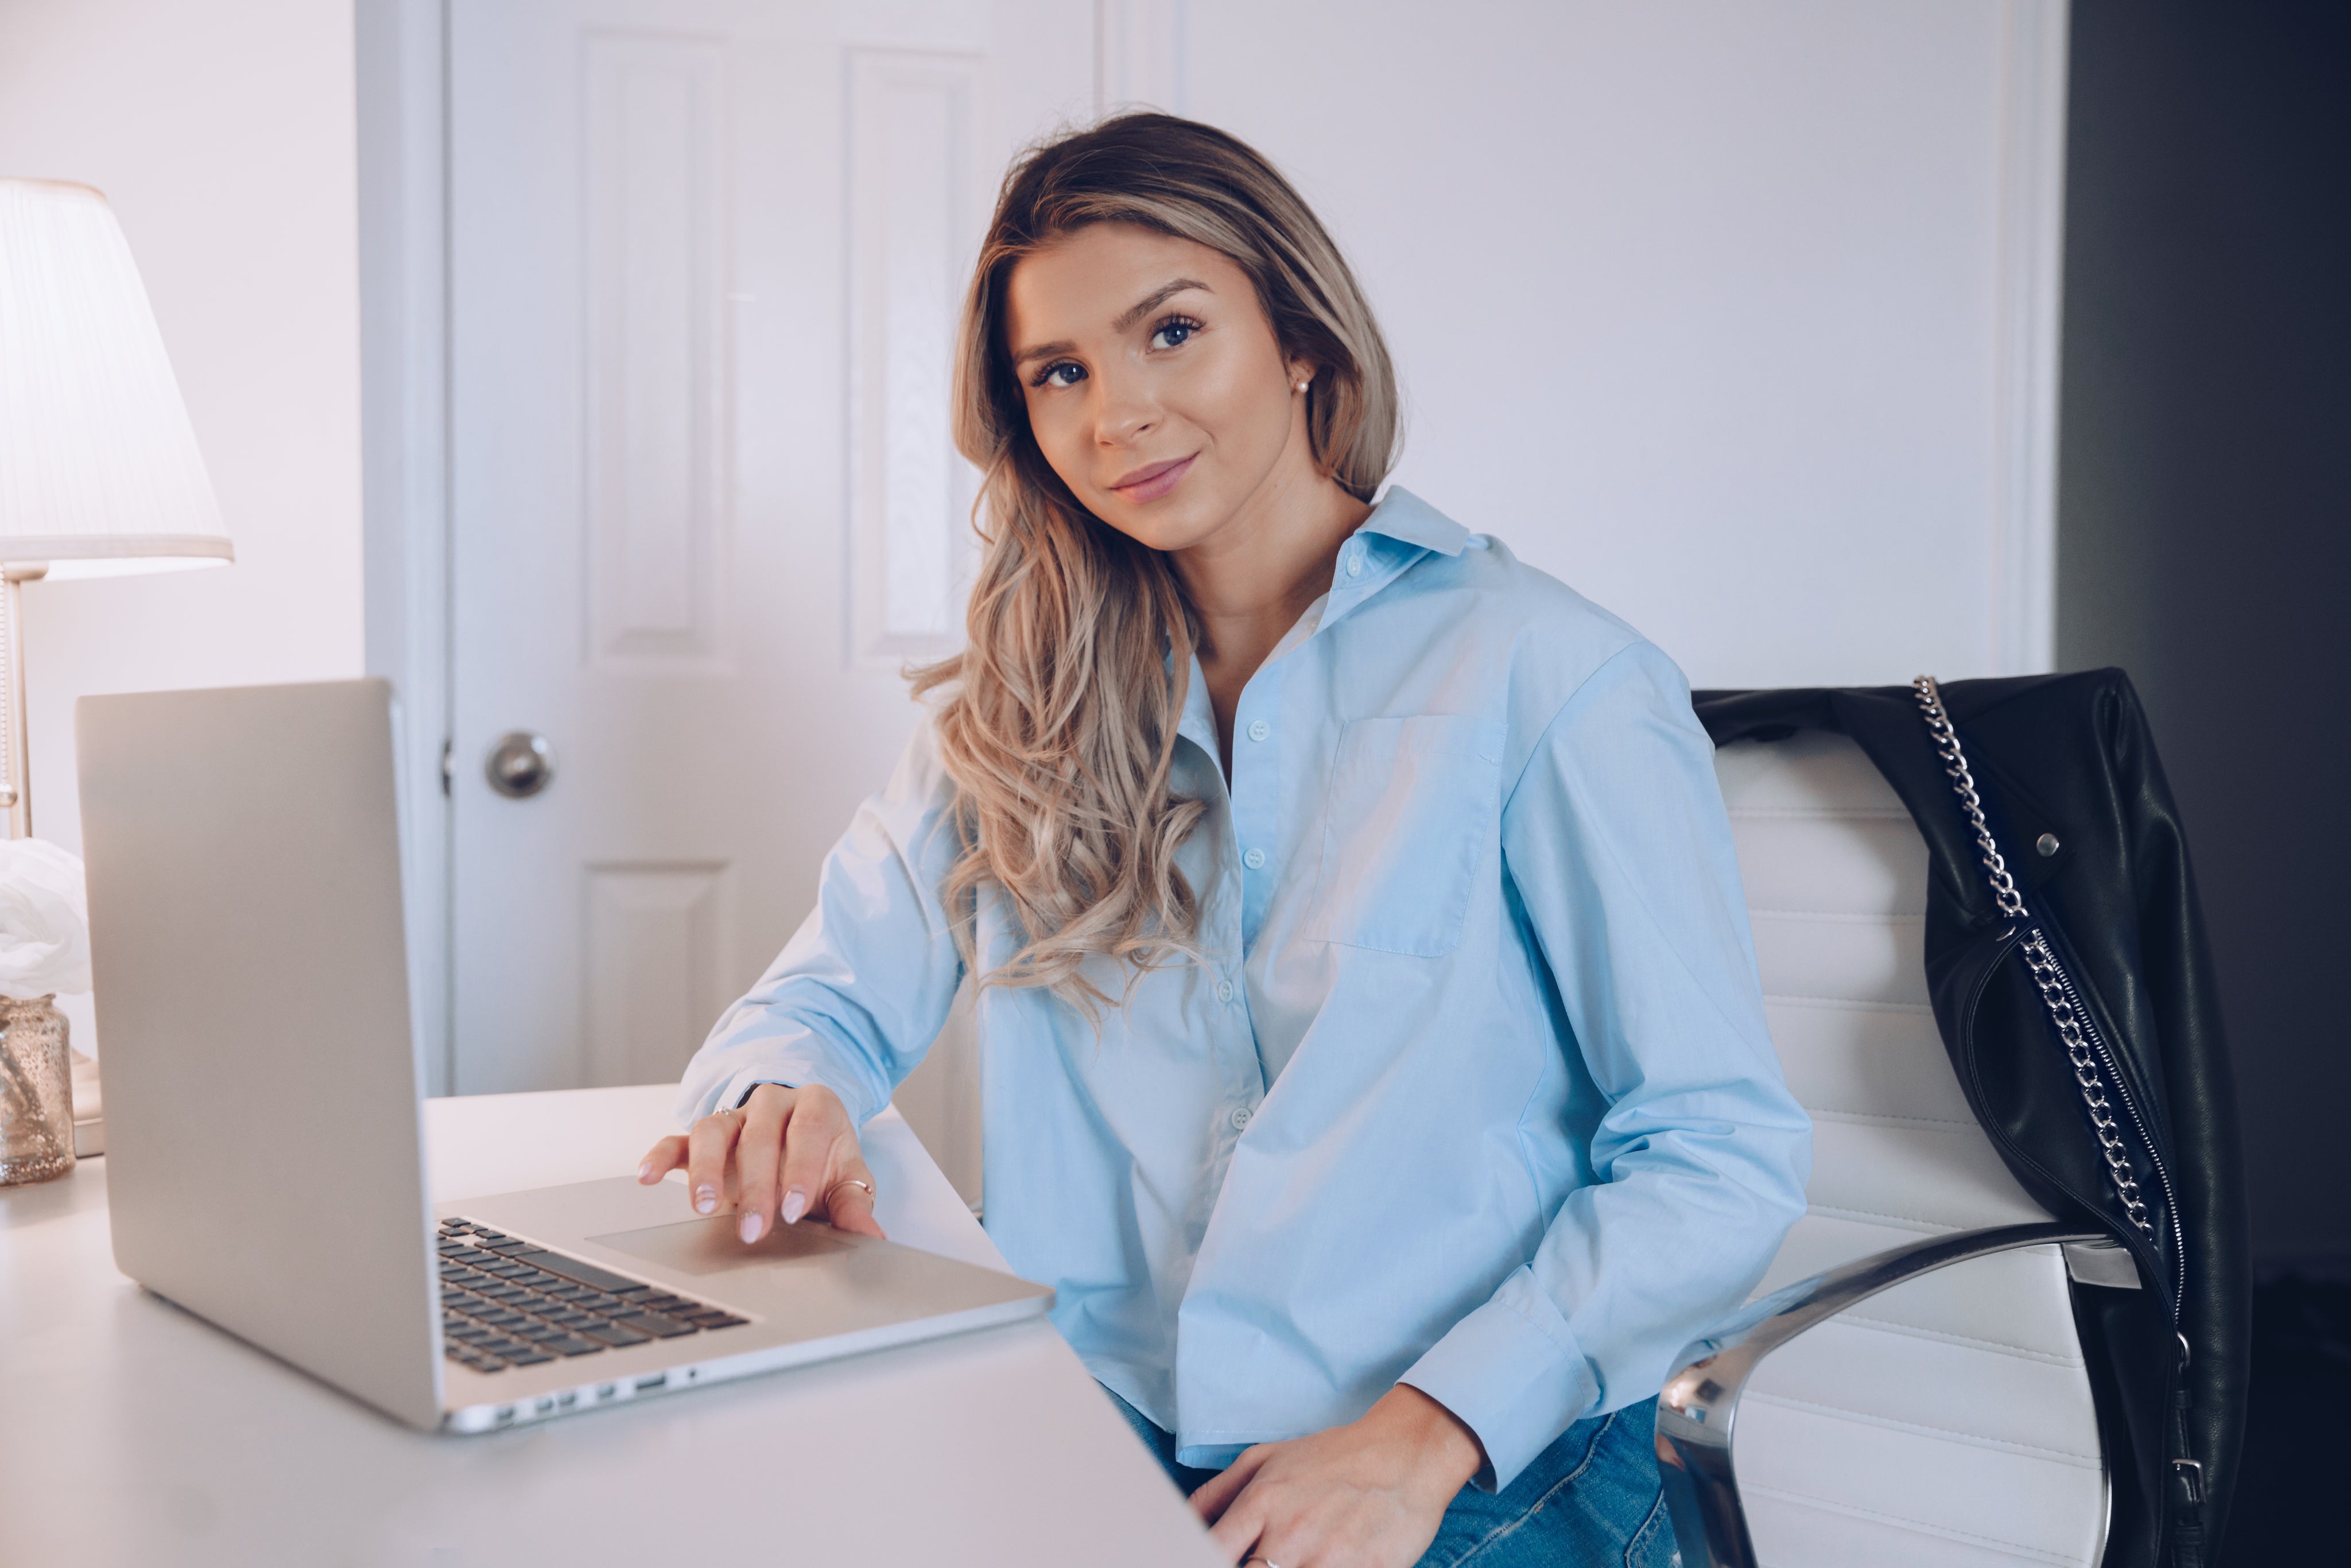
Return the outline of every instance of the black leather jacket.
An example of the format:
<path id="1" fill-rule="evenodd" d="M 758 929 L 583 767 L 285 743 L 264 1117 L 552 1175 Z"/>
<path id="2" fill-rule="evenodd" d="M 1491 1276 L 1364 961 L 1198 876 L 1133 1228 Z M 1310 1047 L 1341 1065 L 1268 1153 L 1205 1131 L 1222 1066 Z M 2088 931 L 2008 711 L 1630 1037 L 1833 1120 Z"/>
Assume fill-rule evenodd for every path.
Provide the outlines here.
<path id="1" fill-rule="evenodd" d="M 1907 806 L 1931 852 L 1925 958 L 1934 1011 L 1964 1092 L 2011 1172 L 2058 1219 L 2100 1227 L 2135 1253 L 2145 1289 L 2076 1289 L 2076 1313 L 2099 1408 L 2114 1495 L 2107 1563 L 2197 1563 L 2220 1537 L 2241 1443 L 2249 1344 L 2250 1273 L 2232 1077 L 2184 837 L 2136 691 L 2121 670 L 1955 683 L 1941 689 L 2004 856 L 2032 917 L 2047 925 L 2142 1126 L 2129 1141 L 2131 1167 L 2149 1202 L 2152 1239 L 2126 1218 L 2068 1062 L 2019 949 L 2020 923 L 1997 908 L 1977 846 L 1910 687 L 1698 692 L 1695 707 L 1718 745 L 1813 728 L 1846 734 L 1864 749 Z"/>

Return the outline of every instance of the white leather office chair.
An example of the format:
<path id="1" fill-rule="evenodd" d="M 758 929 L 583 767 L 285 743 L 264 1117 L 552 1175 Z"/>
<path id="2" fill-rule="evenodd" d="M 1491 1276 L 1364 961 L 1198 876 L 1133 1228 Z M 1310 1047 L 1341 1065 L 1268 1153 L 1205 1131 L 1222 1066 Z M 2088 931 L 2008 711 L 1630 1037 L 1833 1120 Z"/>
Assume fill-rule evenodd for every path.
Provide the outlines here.
<path id="1" fill-rule="evenodd" d="M 1750 1310 L 1694 1349 L 1659 1401 L 1659 1452 L 1686 1568 L 1825 1568 L 1896 1563 L 1929 1568 L 2096 1564 L 2104 1550 L 2107 1495 L 2095 1411 L 2071 1310 L 2069 1270 L 2101 1284 L 2130 1280 L 2126 1253 L 2072 1239 L 2011 1177 L 1964 1100 L 1929 1008 L 1923 966 L 1928 851 L 1908 813 L 1860 749 L 1842 736 L 1807 732 L 1778 743 L 1740 742 L 1717 753 L 1752 918 L 1771 1026 L 1791 1087 L 1815 1121 L 1808 1212 L 1786 1239 Z"/>

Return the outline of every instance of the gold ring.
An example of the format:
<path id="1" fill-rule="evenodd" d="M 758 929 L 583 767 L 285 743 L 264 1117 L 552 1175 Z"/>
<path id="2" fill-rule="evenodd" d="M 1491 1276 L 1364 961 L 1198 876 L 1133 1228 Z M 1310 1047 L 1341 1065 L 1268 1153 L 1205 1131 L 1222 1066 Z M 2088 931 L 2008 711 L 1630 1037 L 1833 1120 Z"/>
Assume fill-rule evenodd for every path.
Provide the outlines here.
<path id="1" fill-rule="evenodd" d="M 870 1202 L 876 1198 L 875 1189 L 871 1183 L 854 1178 L 844 1178 L 839 1185 L 846 1185 L 857 1186 L 864 1190 Z"/>

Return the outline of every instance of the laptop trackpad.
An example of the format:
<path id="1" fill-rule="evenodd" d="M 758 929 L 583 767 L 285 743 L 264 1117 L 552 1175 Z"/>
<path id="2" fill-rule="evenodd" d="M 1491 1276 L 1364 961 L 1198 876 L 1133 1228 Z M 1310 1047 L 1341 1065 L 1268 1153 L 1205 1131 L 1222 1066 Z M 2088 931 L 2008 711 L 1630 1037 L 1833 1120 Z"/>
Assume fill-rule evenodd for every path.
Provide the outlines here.
<path id="1" fill-rule="evenodd" d="M 736 1216 L 718 1216 L 585 1238 L 599 1246 L 690 1275 L 705 1275 L 742 1269 L 810 1260 L 850 1249 L 848 1244 L 814 1221 L 772 1228 L 757 1242 L 747 1245 L 740 1241 Z"/>

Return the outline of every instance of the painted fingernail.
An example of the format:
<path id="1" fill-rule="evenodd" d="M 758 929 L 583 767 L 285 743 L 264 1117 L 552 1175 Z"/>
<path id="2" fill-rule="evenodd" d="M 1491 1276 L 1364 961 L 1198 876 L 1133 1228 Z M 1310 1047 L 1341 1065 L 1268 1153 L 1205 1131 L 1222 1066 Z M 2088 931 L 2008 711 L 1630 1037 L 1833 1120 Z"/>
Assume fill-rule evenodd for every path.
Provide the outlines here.
<path id="1" fill-rule="evenodd" d="M 740 1239 L 747 1244 L 757 1240 L 763 1228 L 762 1215 L 756 1211 L 744 1214 L 739 1226 Z"/>
<path id="2" fill-rule="evenodd" d="M 786 1224 L 794 1224 L 808 1211 L 809 1200 L 804 1191 L 796 1187 L 787 1192 L 781 1207 L 781 1218 Z"/>
<path id="3" fill-rule="evenodd" d="M 653 1164 L 650 1159 L 640 1165 L 636 1178 L 642 1183 L 646 1183 L 651 1181 L 653 1177 Z"/>
<path id="4" fill-rule="evenodd" d="M 694 1207 L 697 1212 L 707 1215 L 713 1212 L 716 1206 L 716 1194 L 715 1188 L 705 1185 L 695 1189 L 694 1197 Z"/>

